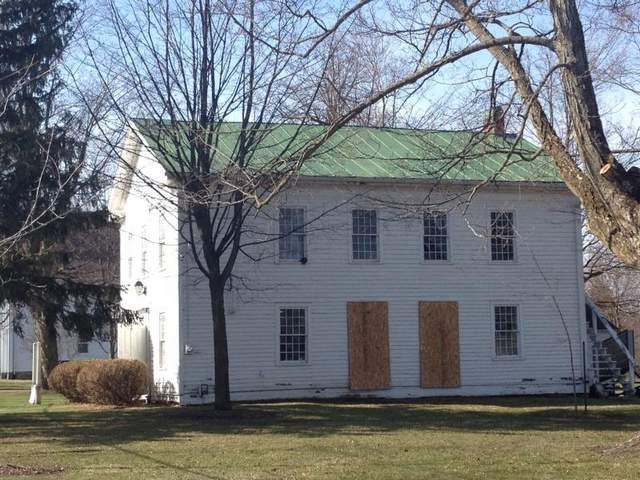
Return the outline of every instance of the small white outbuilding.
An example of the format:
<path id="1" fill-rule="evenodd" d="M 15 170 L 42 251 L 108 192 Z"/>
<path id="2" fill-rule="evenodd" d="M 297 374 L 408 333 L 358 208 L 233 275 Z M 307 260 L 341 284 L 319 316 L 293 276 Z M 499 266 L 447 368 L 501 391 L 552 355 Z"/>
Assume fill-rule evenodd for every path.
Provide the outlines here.
<path id="1" fill-rule="evenodd" d="M 27 309 L 5 305 L 0 308 L 0 378 L 31 378 L 32 362 L 32 345 L 36 341 L 33 331 L 33 323 L 31 315 Z M 93 338 L 82 338 L 77 334 L 64 331 L 58 331 L 58 352 L 60 361 L 110 358 L 110 346 L 108 342 Z M 19 325 L 19 333 L 14 326 Z"/>

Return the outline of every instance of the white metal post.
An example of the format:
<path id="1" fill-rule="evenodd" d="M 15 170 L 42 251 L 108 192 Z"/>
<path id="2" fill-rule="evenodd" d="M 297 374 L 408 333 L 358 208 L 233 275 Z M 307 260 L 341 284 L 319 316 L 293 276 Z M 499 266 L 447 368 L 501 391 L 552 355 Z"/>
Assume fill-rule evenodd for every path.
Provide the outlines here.
<path id="1" fill-rule="evenodd" d="M 41 403 L 41 372 L 40 349 L 40 342 L 33 342 L 32 365 L 32 384 L 30 396 L 29 400 L 29 404 L 33 405 L 37 405 Z"/>

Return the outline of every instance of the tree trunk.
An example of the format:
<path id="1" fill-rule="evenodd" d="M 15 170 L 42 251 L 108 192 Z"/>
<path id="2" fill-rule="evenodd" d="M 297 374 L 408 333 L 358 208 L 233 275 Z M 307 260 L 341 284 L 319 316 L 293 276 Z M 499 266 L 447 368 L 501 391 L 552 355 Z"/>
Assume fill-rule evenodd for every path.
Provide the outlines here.
<path id="1" fill-rule="evenodd" d="M 58 347 L 57 342 L 56 319 L 47 314 L 45 310 L 38 308 L 32 308 L 35 339 L 40 343 L 41 368 L 42 380 L 42 387 L 48 390 L 48 377 L 51 372 L 58 364 Z"/>
<path id="2" fill-rule="evenodd" d="M 639 199 L 640 183 L 636 176 L 625 170 L 616 160 L 610 152 L 602 126 L 592 83 L 579 14 L 574 0 L 550 0 L 550 10 L 554 20 L 555 31 L 554 49 L 562 66 L 561 75 L 578 150 L 586 168 L 581 170 L 557 134 L 543 109 L 531 84 L 530 78 L 514 51 L 504 47 L 492 47 L 488 50 L 508 71 L 515 84 L 517 91 L 529 108 L 529 116 L 546 151 L 552 158 L 559 173 L 567 186 L 580 200 L 586 214 L 589 230 L 622 261 L 630 266 L 640 267 L 640 204 Z M 494 37 L 486 26 L 475 17 L 470 7 L 462 0 L 448 0 L 464 20 L 470 31 L 482 42 L 488 42 Z M 611 165 L 611 174 L 606 178 L 600 174 L 600 168 L 607 164 Z"/>
<path id="3" fill-rule="evenodd" d="M 638 194 L 640 184 L 637 177 L 626 170 L 611 153 L 602 124 L 588 62 L 583 30 L 575 0 L 550 0 L 550 8 L 553 16 L 556 33 L 554 44 L 560 63 L 566 66 L 560 71 L 577 147 L 589 177 L 588 188 L 579 196 L 586 213 L 589 229 L 615 254 L 627 265 L 640 266 L 640 206 Z M 606 176 L 601 174 L 601 170 L 605 165 L 610 173 Z M 564 178 L 569 186 L 575 182 L 575 178 Z"/>
<path id="4" fill-rule="evenodd" d="M 229 371 L 228 348 L 226 325 L 226 319 L 224 299 L 224 288 L 219 286 L 214 280 L 210 279 L 209 286 L 211 301 L 211 307 L 213 323 L 214 346 L 215 390 L 215 397 L 214 404 L 216 409 L 221 410 L 231 410 Z"/>
<path id="5" fill-rule="evenodd" d="M 109 325 L 110 333 L 109 331 L 109 336 L 110 358 L 114 360 L 117 356 L 117 323 L 111 318 Z"/>

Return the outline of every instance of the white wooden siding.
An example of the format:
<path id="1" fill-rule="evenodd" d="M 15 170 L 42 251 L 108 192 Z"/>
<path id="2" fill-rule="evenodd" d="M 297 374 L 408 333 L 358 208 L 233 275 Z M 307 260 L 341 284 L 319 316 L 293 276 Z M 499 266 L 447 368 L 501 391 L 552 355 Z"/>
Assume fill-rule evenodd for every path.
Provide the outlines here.
<path id="1" fill-rule="evenodd" d="M 152 157 L 144 144 L 135 159 L 135 173 L 126 201 L 126 206 L 120 228 L 122 284 L 125 288 L 122 304 L 124 308 L 141 311 L 142 322 L 134 328 L 119 327 L 119 333 L 128 343 L 127 349 L 121 353 L 126 357 L 139 357 L 146 348 L 142 344 L 148 336 L 151 345 L 148 351 L 150 367 L 156 389 L 176 400 L 179 398 L 180 339 L 179 318 L 179 296 L 178 273 L 179 269 L 177 208 L 173 191 L 164 170 Z M 161 311 L 166 313 L 166 357 L 167 367 L 161 370 L 158 365 L 158 316 Z M 164 226 L 164 265 L 160 269 L 158 256 L 159 250 L 159 229 L 161 218 Z M 134 285 L 139 279 L 146 288 L 146 295 L 136 295 Z M 147 274 L 143 275 L 141 252 L 144 247 L 147 252 Z M 128 278 L 128 257 L 133 259 L 133 276 Z M 137 345 L 130 345 L 134 339 L 141 343 Z"/>
<path id="2" fill-rule="evenodd" d="M 0 376 L 4 377 L 16 374 L 20 376 L 30 375 L 32 368 L 32 354 L 33 344 L 36 340 L 34 334 L 33 318 L 28 310 L 12 308 L 10 315 L 5 322 L 0 322 Z M 78 335 L 74 333 L 59 330 L 58 341 L 58 357 L 60 361 L 109 358 L 110 346 L 108 342 L 101 342 L 95 339 L 88 343 L 88 351 L 84 353 L 78 353 Z M 13 329 L 14 322 L 19 323 L 22 333 L 21 337 Z M 4 318 L 1 312 L 0 317 Z"/>
<path id="3" fill-rule="evenodd" d="M 484 394 L 560 392 L 571 391 L 568 345 L 553 295 L 557 300 L 571 335 L 577 376 L 581 376 L 581 343 L 584 333 L 582 290 L 576 234 L 579 207 L 574 197 L 562 188 L 514 187 L 486 188 L 476 195 L 465 215 L 460 208 L 449 212 L 450 261 L 438 263 L 424 262 L 422 251 L 423 234 L 422 212 L 407 213 L 375 202 L 372 198 L 413 203 L 422 201 L 428 187 L 375 184 L 352 186 L 311 181 L 285 193 L 277 204 L 305 207 L 307 219 L 322 216 L 307 228 L 307 265 L 276 262 L 277 241 L 251 250 L 252 255 L 265 258 L 256 264 L 241 256 L 236 272 L 251 288 L 235 290 L 228 295 L 227 304 L 232 399 L 242 399 L 339 395 L 349 393 L 346 324 L 347 301 L 388 301 L 389 309 L 392 389 L 370 393 L 385 396 L 418 396 L 448 394 Z M 193 349 L 191 355 L 182 355 L 181 387 L 184 403 L 207 402 L 213 398 L 196 394 L 203 383 L 213 392 L 212 323 L 206 282 L 190 260 L 190 251 L 182 247 L 181 288 L 181 338 Z M 419 389 L 418 301 L 449 301 L 459 302 L 461 388 L 444 390 Z M 309 361 L 302 365 L 284 365 L 277 363 L 277 305 L 303 305 L 309 307 Z M 351 210 L 355 208 L 377 208 L 379 220 L 379 263 L 351 262 Z M 495 359 L 492 305 L 496 303 L 518 304 L 522 353 L 515 359 Z M 515 262 L 490 262 L 489 214 L 493 210 L 515 211 L 517 256 Z M 274 233 L 275 204 L 268 219 L 256 220 L 256 230 Z M 327 215 L 322 214 L 357 194 L 364 195 Z"/>

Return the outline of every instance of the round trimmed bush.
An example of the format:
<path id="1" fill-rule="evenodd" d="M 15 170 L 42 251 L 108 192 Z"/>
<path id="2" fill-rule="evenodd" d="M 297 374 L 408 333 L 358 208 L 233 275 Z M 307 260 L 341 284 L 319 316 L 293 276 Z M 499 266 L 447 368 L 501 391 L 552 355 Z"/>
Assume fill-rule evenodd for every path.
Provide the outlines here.
<path id="1" fill-rule="evenodd" d="M 138 360 L 117 359 L 113 360 L 95 360 L 87 367 L 79 370 L 76 384 L 78 392 L 85 402 L 110 405 L 127 405 L 136 402 L 147 390 L 149 383 L 149 377 L 146 365 Z"/>
<path id="2" fill-rule="evenodd" d="M 112 360 L 94 360 L 68 361 L 57 366 L 48 377 L 50 387 L 55 391 L 63 395 L 72 402 L 93 403 L 109 405 L 126 405 L 134 403 L 142 394 L 146 393 L 150 382 L 147 367 L 143 362 L 136 360 L 114 359 Z"/>
<path id="3" fill-rule="evenodd" d="M 84 402 L 83 397 L 77 388 L 77 378 L 80 371 L 88 365 L 92 361 L 80 360 L 63 362 L 56 366 L 52 371 L 48 377 L 48 386 L 54 391 L 61 394 L 73 402 Z"/>

